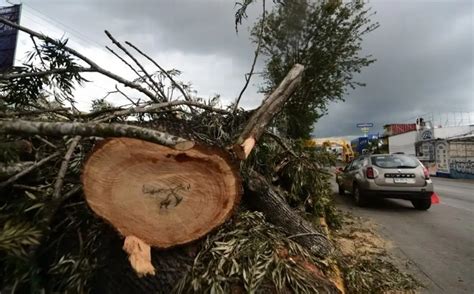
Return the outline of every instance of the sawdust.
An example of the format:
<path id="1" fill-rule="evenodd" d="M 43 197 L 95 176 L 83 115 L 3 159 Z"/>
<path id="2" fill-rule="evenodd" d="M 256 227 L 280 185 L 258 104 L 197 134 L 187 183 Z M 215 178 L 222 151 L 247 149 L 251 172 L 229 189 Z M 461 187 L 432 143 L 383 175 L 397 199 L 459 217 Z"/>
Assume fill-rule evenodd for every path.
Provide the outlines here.
<path id="1" fill-rule="evenodd" d="M 338 262 L 343 272 L 345 285 L 349 293 L 372 293 L 395 294 L 402 293 L 407 294 L 412 293 L 416 293 L 420 285 L 411 275 L 401 272 L 394 264 L 389 252 L 393 245 L 390 241 L 384 239 L 376 232 L 377 225 L 371 221 L 360 217 L 355 217 L 350 214 L 346 214 L 343 219 L 341 229 L 333 231 L 332 234 L 336 249 L 339 254 Z"/>
<path id="2" fill-rule="evenodd" d="M 338 248 L 343 256 L 365 256 L 373 254 L 383 254 L 393 247 L 392 243 L 379 236 L 376 231 L 376 225 L 369 220 L 346 215 L 342 228 L 334 233 L 334 238 Z"/>

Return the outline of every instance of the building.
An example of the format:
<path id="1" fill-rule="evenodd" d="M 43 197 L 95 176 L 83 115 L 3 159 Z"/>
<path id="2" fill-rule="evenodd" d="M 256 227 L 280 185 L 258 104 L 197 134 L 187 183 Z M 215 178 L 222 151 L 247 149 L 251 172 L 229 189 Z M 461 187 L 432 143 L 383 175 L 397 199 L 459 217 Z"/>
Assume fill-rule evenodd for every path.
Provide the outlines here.
<path id="1" fill-rule="evenodd" d="M 415 154 L 415 151 L 413 143 L 416 139 L 414 134 L 416 134 L 416 124 L 412 123 L 407 124 L 390 124 L 384 125 L 384 132 L 380 138 L 381 142 L 384 147 L 382 149 L 386 152 L 392 153 L 401 152 L 408 154 Z"/>
<path id="2" fill-rule="evenodd" d="M 410 124 L 390 124 L 384 125 L 384 133 L 383 135 L 387 137 L 405 133 L 416 130 L 416 126 L 415 122 Z"/>
<path id="3" fill-rule="evenodd" d="M 437 158 L 437 162 L 442 159 L 448 162 L 447 170 L 443 171 L 438 169 L 437 173 L 443 172 L 447 172 L 448 175 L 453 178 L 461 178 L 474 179 L 474 133 L 469 134 L 450 138 L 446 140 L 448 144 L 448 149 L 446 158 Z"/>
<path id="4" fill-rule="evenodd" d="M 388 150 L 390 154 L 395 153 L 402 153 L 410 155 L 416 155 L 415 145 L 417 138 L 417 131 L 415 130 L 397 134 L 392 136 L 387 137 Z"/>
<path id="5" fill-rule="evenodd" d="M 416 156 L 429 170 L 431 175 L 444 176 L 456 178 L 474 178 L 474 149 L 474 125 L 455 126 L 441 127 L 443 126 L 434 127 L 430 122 L 426 122 L 422 119 L 418 119 L 414 130 L 403 132 L 413 127 L 392 128 L 391 130 L 393 135 L 387 135 L 388 146 L 389 153 L 393 153 L 402 152 L 406 154 Z"/>
<path id="6" fill-rule="evenodd" d="M 434 138 L 430 140 L 425 140 L 423 143 L 418 157 L 429 170 L 431 175 L 456 178 L 474 179 L 474 126 L 472 126 L 471 131 L 465 134 L 444 138 Z"/>

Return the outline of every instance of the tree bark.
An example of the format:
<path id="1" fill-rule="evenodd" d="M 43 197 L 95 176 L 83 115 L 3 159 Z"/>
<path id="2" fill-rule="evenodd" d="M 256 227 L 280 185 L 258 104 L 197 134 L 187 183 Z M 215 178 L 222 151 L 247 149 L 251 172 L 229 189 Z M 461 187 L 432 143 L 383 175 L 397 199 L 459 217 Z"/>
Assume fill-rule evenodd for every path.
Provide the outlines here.
<path id="1" fill-rule="evenodd" d="M 247 158 L 256 143 L 259 139 L 274 116 L 280 112 L 286 102 L 296 89 L 300 82 L 304 68 L 301 64 L 296 64 L 290 71 L 284 79 L 279 85 L 275 91 L 263 101 L 261 106 L 256 110 L 247 123 L 233 148 L 238 158 L 242 160 Z"/>
<path id="2" fill-rule="evenodd" d="M 165 133 L 153 130 L 130 125 L 120 124 L 96 123 L 44 122 L 34 121 L 17 120 L 13 121 L 0 121 L 0 133 L 36 135 L 59 136 L 69 135 L 82 136 L 113 137 L 125 137 L 141 139 L 174 148 L 178 150 L 186 150 L 194 147 L 194 142 Z"/>
<path id="3" fill-rule="evenodd" d="M 332 252 L 332 245 L 322 230 L 317 230 L 314 226 L 299 215 L 289 207 L 281 193 L 274 187 L 261 175 L 254 170 L 250 175 L 245 188 L 245 202 L 249 204 L 250 208 L 260 211 L 264 214 L 267 220 L 277 226 L 282 228 L 287 234 L 292 235 L 292 239 L 304 247 L 317 256 L 323 258 L 327 257 Z"/>

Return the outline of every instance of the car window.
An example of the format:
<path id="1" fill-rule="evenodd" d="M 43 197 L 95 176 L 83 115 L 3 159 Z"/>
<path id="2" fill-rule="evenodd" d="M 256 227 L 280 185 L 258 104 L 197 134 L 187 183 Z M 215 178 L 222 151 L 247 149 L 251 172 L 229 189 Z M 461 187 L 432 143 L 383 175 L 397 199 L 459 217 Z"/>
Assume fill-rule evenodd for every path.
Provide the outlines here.
<path id="1" fill-rule="evenodd" d="M 371 158 L 371 161 L 373 165 L 383 168 L 414 168 L 418 166 L 419 162 L 414 158 L 405 155 L 397 154 L 393 154 L 391 155 L 385 155 L 375 156 Z"/>

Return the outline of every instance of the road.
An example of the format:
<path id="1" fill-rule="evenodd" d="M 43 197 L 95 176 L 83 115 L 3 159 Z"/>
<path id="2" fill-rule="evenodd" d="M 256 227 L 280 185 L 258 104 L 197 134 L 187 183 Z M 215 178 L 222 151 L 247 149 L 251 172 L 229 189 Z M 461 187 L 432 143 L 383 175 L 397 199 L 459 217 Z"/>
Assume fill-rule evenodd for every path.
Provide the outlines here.
<path id="1" fill-rule="evenodd" d="M 474 181 L 435 178 L 433 179 L 435 190 L 440 197 L 440 204 L 434 205 L 427 211 L 418 211 L 414 209 L 409 201 L 387 199 L 377 201 L 364 208 L 359 208 L 354 205 L 350 196 L 336 196 L 337 205 L 344 210 L 348 210 L 355 215 L 370 218 L 377 224 L 381 235 L 392 242 L 394 246 L 393 253 L 402 263 L 407 265 L 408 271 L 414 273 L 426 287 L 422 292 L 427 293 L 474 293 Z M 334 181 L 334 192 L 337 188 Z"/>

